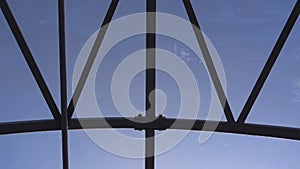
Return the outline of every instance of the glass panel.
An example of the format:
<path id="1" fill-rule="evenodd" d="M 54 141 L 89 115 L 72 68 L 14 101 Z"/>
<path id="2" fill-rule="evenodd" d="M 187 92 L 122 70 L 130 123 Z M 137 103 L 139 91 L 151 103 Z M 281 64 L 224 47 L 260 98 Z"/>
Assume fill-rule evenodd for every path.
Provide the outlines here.
<path id="1" fill-rule="evenodd" d="M 300 107 L 300 67 L 299 69 L 300 59 L 299 45 L 300 39 L 300 23 L 298 19 L 288 39 L 286 44 L 283 49 L 264 87 L 255 104 L 247 122 L 261 123 L 279 125 L 295 127 L 300 127 L 299 117 L 300 117 L 299 109 Z"/>
<path id="2" fill-rule="evenodd" d="M 70 131 L 70 168 L 75 169 L 89 168 L 90 169 L 96 169 L 100 167 L 109 168 L 129 168 L 138 169 L 143 168 L 144 164 L 144 159 L 134 159 L 121 157 L 114 154 L 102 148 L 94 142 L 82 131 Z M 117 141 L 119 140 L 111 140 L 110 143 L 116 147 L 124 146 L 128 146 Z M 114 130 L 118 132 L 122 131 L 124 135 L 124 133 L 136 135 L 137 133 L 136 131 L 128 130 Z M 97 130 L 98 133 L 101 134 L 102 130 Z"/>
<path id="3" fill-rule="evenodd" d="M 23 169 L 38 168 L 52 169 L 55 168 L 61 168 L 61 141 L 60 132 L 45 132 L 43 133 L 32 133 L 12 135 L 0 136 L 0 147 L 1 151 L 0 153 L 1 159 L 0 157 L 1 168 L 14 169 L 25 168 Z"/>
<path id="4" fill-rule="evenodd" d="M 123 1 L 121 0 L 115 14 L 114 19 L 117 19 L 121 17 L 137 13 L 141 13 L 146 11 L 145 5 L 145 1 L 135 0 L 131 0 Z"/>
<path id="5" fill-rule="evenodd" d="M 200 24 L 204 33 L 205 33 L 212 42 L 219 54 L 225 70 L 227 82 L 228 94 L 228 99 L 233 111 L 235 117 L 237 118 L 257 79 L 259 74 L 269 55 L 276 41 L 278 36 L 282 29 L 295 3 L 294 1 L 255 1 L 241 2 L 233 0 L 227 1 L 225 3 L 222 1 L 211 1 L 205 0 L 203 1 L 192 1 Z"/>
<path id="6" fill-rule="evenodd" d="M 117 69 L 122 63 L 125 60 L 133 53 L 140 50 L 144 50 L 145 46 L 145 35 L 140 35 L 136 36 L 133 36 L 123 40 L 114 46 L 105 56 L 98 69 L 96 80 L 96 95 L 99 106 L 102 112 L 104 117 L 111 117 L 118 116 L 133 117 L 138 115 L 138 112 L 125 112 L 121 110 L 122 112 L 118 111 L 117 107 L 119 103 L 113 101 L 112 88 L 112 80 L 115 73 Z M 124 93 L 130 96 L 129 97 L 132 104 L 138 111 L 143 112 L 145 103 L 145 74 L 143 70 L 142 72 L 138 73 L 135 77 L 131 82 L 129 88 L 128 93 Z M 116 88 L 120 88 L 125 86 L 124 77 L 120 77 L 123 79 L 118 79 L 113 83 L 118 83 Z M 138 57 L 145 57 L 145 52 L 141 52 L 143 54 Z M 127 66 L 126 69 L 130 69 Z"/>
<path id="7" fill-rule="evenodd" d="M 0 16 L 1 27 L 0 32 L 2 38 L 0 38 L 0 53 L 1 57 L 0 68 L 0 78 L 1 76 L 0 93 L 1 108 L 0 119 L 1 122 L 26 120 L 43 119 L 51 119 L 53 118 L 43 97 L 28 67 L 7 23 L 2 14 Z M 34 55 L 38 62 L 42 72 L 44 75 L 50 89 L 56 97 L 58 88 L 57 77 L 58 72 L 57 63 L 57 53 L 56 51 L 57 39 L 55 35 L 56 31 L 55 29 L 56 21 L 52 15 L 55 10 L 55 6 L 51 3 L 44 4 L 39 1 L 31 1 L 29 4 L 24 1 L 16 3 L 16 1 L 9 1 L 11 7 L 29 45 L 32 49 Z M 47 7 L 52 6 L 51 9 Z M 48 8 L 45 11 L 44 8 Z"/>
<path id="8" fill-rule="evenodd" d="M 70 99 L 72 95 L 72 85 L 73 73 L 76 61 L 81 50 L 86 42 L 94 32 L 95 32 L 100 28 L 107 11 L 110 4 L 110 0 L 102 0 L 101 2 L 97 0 L 87 1 L 83 2 L 80 0 L 74 0 L 70 1 L 66 1 L 66 23 L 67 55 L 67 67 L 68 77 L 67 75 L 68 81 L 68 95 Z"/>
<path id="9" fill-rule="evenodd" d="M 258 1 L 241 2 L 234 0 L 224 1 L 194 0 L 192 3 L 203 31 L 220 55 L 226 74 L 229 100 L 235 117 L 237 118 L 283 26 L 295 2 L 291 1 Z M 183 141 L 175 145 L 171 150 L 156 157 L 156 168 L 253 168 L 279 168 L 297 168 L 298 162 L 299 142 L 288 140 L 230 134 L 215 134 L 204 144 L 199 144 L 199 132 L 191 132 Z M 5 21 L 4 16 L 0 15 L 0 37 L 0 55 L 4 57 L 0 63 L 0 97 L 1 105 L 0 122 L 21 120 L 48 119 L 52 117 L 42 96 Z M 298 116 L 300 93 L 300 79 L 298 67 L 300 58 L 299 37 L 299 29 L 300 25 L 298 21 L 253 109 L 247 122 L 299 127 Z M 28 0 L 24 1 L 9 0 L 9 3 L 37 62 L 59 107 L 59 80 L 57 14 L 57 1 Z M 121 41 L 111 47 L 96 72 L 95 81 L 95 90 L 96 104 L 100 107 L 104 117 L 136 116 L 139 111 L 143 113 L 145 101 L 145 71 L 140 71 L 129 84 L 128 97 L 137 111 L 118 112 L 111 96 L 111 87 L 113 76 L 118 66 L 130 55 L 137 51 L 145 48 L 145 34 L 132 36 Z M 2 168 L 53 168 L 61 168 L 61 132 L 49 132 L 0 136 L 0 163 Z M 89 1 L 74 0 L 66 2 L 66 16 L 68 79 L 68 97 L 71 98 L 73 74 L 80 52 L 89 39 L 99 28 L 107 11 L 110 1 Z M 109 149 L 102 147 L 91 139 L 84 131 L 69 131 L 70 168 L 129 168 L 142 168 L 144 164 L 144 158 L 135 159 L 117 155 Z M 203 63 L 188 45 L 174 38 L 163 35 L 157 35 L 157 47 L 173 54 L 189 67 L 196 79 L 200 93 L 200 110 L 197 118 L 205 120 L 211 104 L 211 86 L 208 74 Z M 145 147 L 144 143 L 131 145 L 131 141 L 125 142 L 107 135 L 113 131 L 125 138 L 145 138 L 144 132 L 131 129 L 105 130 L 88 130 L 96 132 L 107 146 L 116 150 L 125 150 L 129 153 L 136 152 L 144 153 Z M 165 92 L 167 99 L 166 111 L 162 112 L 166 117 L 177 117 L 180 104 L 180 87 L 169 73 L 157 70 L 157 88 Z M 113 21 L 127 15 L 145 11 L 145 1 L 137 0 L 120 1 Z M 181 1 L 166 0 L 158 2 L 157 11 L 171 14 L 188 19 Z M 112 31 L 103 41 L 110 42 L 116 34 Z M 127 30 L 127 24 L 112 30 L 121 32 Z M 168 138 L 162 143 L 156 143 L 157 146 L 168 146 Z M 194 34 L 191 29 L 187 29 L 185 35 Z M 181 29 L 180 24 L 177 28 L 170 26 L 169 30 Z M 137 55 L 145 59 L 145 51 Z M 160 136 L 167 131 L 155 131 Z M 90 103 L 90 97 L 81 101 Z M 120 83 L 116 87 L 123 87 L 124 83 Z M 212 107 L 217 107 L 220 103 L 215 103 Z M 144 21 L 138 23 L 145 27 Z M 89 114 L 90 106 L 85 109 Z M 161 106 L 161 102 L 157 100 L 157 105 Z M 195 93 L 185 93 L 191 96 Z"/>
<path id="10" fill-rule="evenodd" d="M 199 112 L 192 112 L 194 113 L 198 113 L 197 118 L 200 119 L 206 119 L 209 111 L 209 107 L 211 103 L 211 86 L 208 73 L 202 61 L 189 46 L 180 41 L 180 39 L 174 39 L 174 38 L 161 35 L 157 35 L 157 48 L 170 52 L 174 55 L 178 57 L 190 70 L 195 79 L 197 83 L 199 92 L 200 99 L 199 106 L 200 104 Z M 186 95 L 190 96 L 192 95 L 196 95 L 195 91 L 186 92 L 186 88 L 183 88 L 183 86 L 179 86 L 183 83 L 180 76 L 183 76 L 183 70 L 178 77 L 174 74 L 172 74 L 173 70 L 157 70 L 157 88 L 163 91 L 166 97 L 166 107 L 163 113 L 166 117 L 175 118 L 179 116 L 179 113 L 182 113 L 181 118 L 192 118 L 186 114 L 190 114 L 193 109 L 182 107 L 183 102 L 187 102 L 182 100 L 181 95 Z M 162 109 L 164 105 L 161 103 L 162 101 L 157 100 L 157 108 L 158 110 Z M 166 57 L 162 54 L 158 54 L 156 59 L 159 61 Z M 191 35 L 194 36 L 194 32 L 190 32 Z M 170 60 L 171 67 L 173 63 Z M 189 112 L 183 112 L 187 110 Z M 156 113 L 161 113 L 160 111 Z"/>
<path id="11" fill-rule="evenodd" d="M 169 14 L 177 16 L 185 19 L 188 20 L 188 18 L 184 7 L 182 1 L 166 0 L 162 0 L 164 1 L 157 1 L 157 12 Z M 178 28 L 180 28 L 179 26 Z"/>
<path id="12" fill-rule="evenodd" d="M 262 137 L 244 136 L 229 134 L 215 134 L 206 142 L 203 145 L 198 142 L 199 132 L 191 132 L 184 140 L 168 152 L 156 157 L 156 169 L 171 168 L 178 169 L 183 168 L 196 169 L 200 168 L 207 169 L 213 168 L 226 169 L 237 169 L 242 168 L 249 169 L 254 168 L 265 169 L 269 169 L 293 168 L 299 165 L 297 157 L 298 151 L 300 150 L 300 146 L 299 142 L 279 139 L 266 138 Z"/>
<path id="13" fill-rule="evenodd" d="M 56 102 L 59 104 L 59 98 L 60 94 L 59 87 L 59 75 L 58 42 L 58 24 L 57 7 L 57 3 L 53 1 L 44 0 L 22 1 L 18 1 L 14 0 L 9 3 L 12 11 L 18 23 L 26 41 L 32 53 L 34 58 L 37 63 L 42 74 Z"/>
<path id="14" fill-rule="evenodd" d="M 112 78 L 118 65 L 129 55 L 138 50 L 141 50 L 145 48 L 145 38 L 144 34 L 139 36 L 134 36 L 124 39 L 116 39 L 121 41 L 111 47 L 105 55 L 98 68 L 97 69 L 95 84 L 95 89 L 98 105 L 105 116 L 119 116 L 123 113 L 119 113 L 114 106 L 111 94 L 111 86 Z M 72 81 L 74 77 L 73 70 L 76 63 L 82 62 L 78 60 L 80 53 L 86 46 L 84 46 L 88 41 L 88 40 L 99 28 L 107 12 L 110 1 L 108 1 L 102 6 L 101 10 L 97 7 L 95 9 L 95 2 L 86 4 L 92 8 L 83 8 L 79 7 L 80 3 L 71 3 L 68 5 L 69 11 L 68 16 L 69 20 L 68 25 L 69 39 L 70 60 L 69 69 L 70 76 L 69 80 Z M 113 22 L 111 23 L 103 41 L 101 45 L 110 45 L 112 37 L 117 33 L 109 30 L 117 30 L 115 25 L 119 23 L 119 18 L 137 12 L 141 12 L 145 10 L 144 2 L 135 0 L 131 0 L 133 5 L 129 5 L 121 0 L 113 17 Z M 127 95 L 131 98 L 132 104 L 141 111 L 144 107 L 144 76 L 142 72 L 135 78 L 133 80 Z M 126 28 L 126 22 L 125 25 L 121 25 L 127 30 L 118 30 L 116 31 L 125 32 L 132 28 Z M 87 58 L 90 52 L 86 52 L 80 56 Z M 85 12 L 93 10 L 101 11 L 101 14 L 96 14 L 96 12 Z M 95 115 L 86 114 L 85 117 L 95 117 Z M 136 25 L 140 24 L 144 26 L 144 22 L 137 22 Z M 132 112 L 131 116 L 137 115 L 137 112 Z M 90 43 L 89 48 L 91 49 L 93 43 Z M 76 16 L 80 14 L 79 21 Z M 83 11 L 78 12 L 78 8 Z M 104 48 L 100 48 L 101 52 Z M 122 86 L 122 83 L 118 84 Z M 94 66 L 96 65 L 96 60 Z M 79 100 L 80 102 L 84 100 Z M 97 58 L 99 58 L 98 54 Z M 77 67 L 77 71 L 79 72 Z"/>

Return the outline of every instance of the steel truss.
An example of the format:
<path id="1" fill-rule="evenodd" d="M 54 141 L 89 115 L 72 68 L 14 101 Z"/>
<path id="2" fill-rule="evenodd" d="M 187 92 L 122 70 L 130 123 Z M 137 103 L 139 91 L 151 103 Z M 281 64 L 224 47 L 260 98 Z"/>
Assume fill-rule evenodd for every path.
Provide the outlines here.
<path id="1" fill-rule="evenodd" d="M 61 110 L 57 106 L 33 56 L 6 0 L 0 0 L 0 6 L 6 20 L 28 65 L 33 76 L 52 114 L 54 119 L 44 120 L 10 122 L 0 123 L 0 135 L 33 132 L 61 130 L 62 136 L 62 147 L 63 169 L 69 169 L 68 148 L 68 130 L 79 129 L 84 129 L 78 121 L 84 121 L 86 125 L 85 128 L 129 128 L 139 130 L 145 130 L 146 134 L 145 144 L 145 156 L 145 169 L 155 169 L 155 157 L 154 152 L 155 142 L 154 138 L 156 130 L 165 130 L 169 129 L 182 130 L 209 131 L 228 133 L 252 135 L 281 138 L 285 139 L 300 140 L 300 128 L 255 124 L 250 124 L 245 122 L 252 108 L 284 45 L 299 15 L 300 7 L 300 0 L 297 1 L 273 49 L 240 114 L 237 120 L 235 120 L 213 63 L 190 0 L 182 0 L 184 6 L 187 13 L 206 63 L 210 77 L 211 77 L 219 99 L 221 103 L 225 103 L 224 107 L 224 111 L 227 121 L 224 122 L 188 119 L 174 119 L 161 116 L 156 116 L 154 111 L 147 111 L 145 117 L 133 117 L 127 118 L 123 117 L 109 118 L 90 118 L 82 119 L 72 118 L 73 113 L 81 93 L 90 70 L 92 66 L 110 23 L 120 0 L 112 0 L 97 37 L 80 78 L 77 86 L 68 105 L 67 98 L 66 59 L 65 30 L 65 4 L 64 0 L 58 0 L 58 10 L 59 48 L 60 70 Z M 156 26 L 156 0 L 146 0 L 146 26 L 148 32 L 155 32 Z M 146 69 L 146 109 L 148 110 L 150 106 L 150 102 L 155 104 L 155 100 L 149 100 L 148 97 L 151 91 L 155 89 L 155 69 Z M 156 48 L 156 33 L 146 33 L 146 49 Z M 155 52 L 147 50 L 146 57 L 146 68 L 155 67 Z M 218 125 L 216 129 L 203 128 L 205 123 Z M 150 119 L 155 119 L 150 122 L 145 122 Z M 111 125 L 107 127 L 106 123 Z M 188 126 L 192 123 L 192 127 Z"/>

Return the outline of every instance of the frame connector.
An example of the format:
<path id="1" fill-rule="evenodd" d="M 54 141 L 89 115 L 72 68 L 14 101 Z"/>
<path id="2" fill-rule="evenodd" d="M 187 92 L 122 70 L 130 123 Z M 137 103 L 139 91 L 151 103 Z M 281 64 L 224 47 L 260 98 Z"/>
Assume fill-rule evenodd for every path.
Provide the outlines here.
<path id="1" fill-rule="evenodd" d="M 156 117 L 150 117 L 144 116 L 141 114 L 139 114 L 133 118 L 134 122 L 136 122 L 137 123 L 135 127 L 133 128 L 136 130 L 144 130 L 149 129 L 160 130 L 165 130 L 168 128 L 166 127 L 157 125 L 157 123 L 163 124 L 160 122 L 162 121 L 166 121 L 166 117 L 161 114 Z"/>

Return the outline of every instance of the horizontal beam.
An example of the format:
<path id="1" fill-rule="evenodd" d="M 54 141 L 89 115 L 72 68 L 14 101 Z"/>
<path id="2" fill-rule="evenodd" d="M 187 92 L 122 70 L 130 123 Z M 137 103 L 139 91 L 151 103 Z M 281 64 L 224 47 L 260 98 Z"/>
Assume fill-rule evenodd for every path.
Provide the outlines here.
<path id="1" fill-rule="evenodd" d="M 95 118 L 73 119 L 69 121 L 69 130 L 79 129 L 83 129 L 81 122 L 85 124 L 84 128 L 87 129 L 122 128 L 144 130 L 148 129 L 159 130 L 171 129 L 176 130 L 182 130 L 205 131 L 214 131 L 223 133 L 227 133 L 249 135 L 261 136 L 278 138 L 296 140 L 300 140 L 300 128 L 285 127 L 281 126 L 276 126 L 256 124 L 234 124 L 226 122 L 209 121 L 201 120 L 181 119 L 163 118 L 159 118 L 152 122 L 146 123 L 144 119 L 130 118 L 121 117 L 117 118 Z M 28 121 L 12 122 L 0 123 L 0 135 L 11 134 L 34 132 L 50 131 L 61 130 L 61 126 L 59 121 L 54 120 L 37 120 L 33 121 Z M 207 128 L 202 128 L 206 122 L 207 126 L 218 124 L 217 128 L 215 130 Z M 191 123 L 195 123 L 190 127 L 189 127 Z"/>

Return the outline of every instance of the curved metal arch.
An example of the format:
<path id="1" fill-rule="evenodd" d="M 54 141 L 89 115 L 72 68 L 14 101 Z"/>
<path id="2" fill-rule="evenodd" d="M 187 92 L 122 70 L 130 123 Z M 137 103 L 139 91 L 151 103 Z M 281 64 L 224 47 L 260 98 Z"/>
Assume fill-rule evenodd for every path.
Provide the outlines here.
<path id="1" fill-rule="evenodd" d="M 270 137 L 287 139 L 300 141 L 300 128 L 296 128 L 280 126 L 276 126 L 257 124 L 245 123 L 247 124 L 233 124 L 226 122 L 211 121 L 201 120 L 183 119 L 163 118 L 159 118 L 149 123 L 145 123 L 142 119 L 138 122 L 136 118 L 114 117 L 110 118 L 95 118 L 73 119 L 69 121 L 69 130 L 86 129 L 96 129 L 123 128 L 139 130 L 145 130 L 149 129 L 158 130 L 182 130 L 205 131 L 209 131 L 214 132 L 239 134 L 248 135 Z M 61 130 L 61 126 L 59 121 L 54 120 L 34 120 L 36 121 L 31 121 L 9 122 L 0 124 L 0 135 L 23 133 Z M 205 123 L 210 124 L 218 124 L 218 127 L 214 130 L 207 128 L 203 128 Z M 80 121 L 86 123 L 85 128 L 84 129 L 80 123 Z M 190 123 L 195 124 L 191 127 L 187 127 Z M 176 120 L 176 124 L 174 123 Z M 108 127 L 107 122 L 109 125 Z"/>

